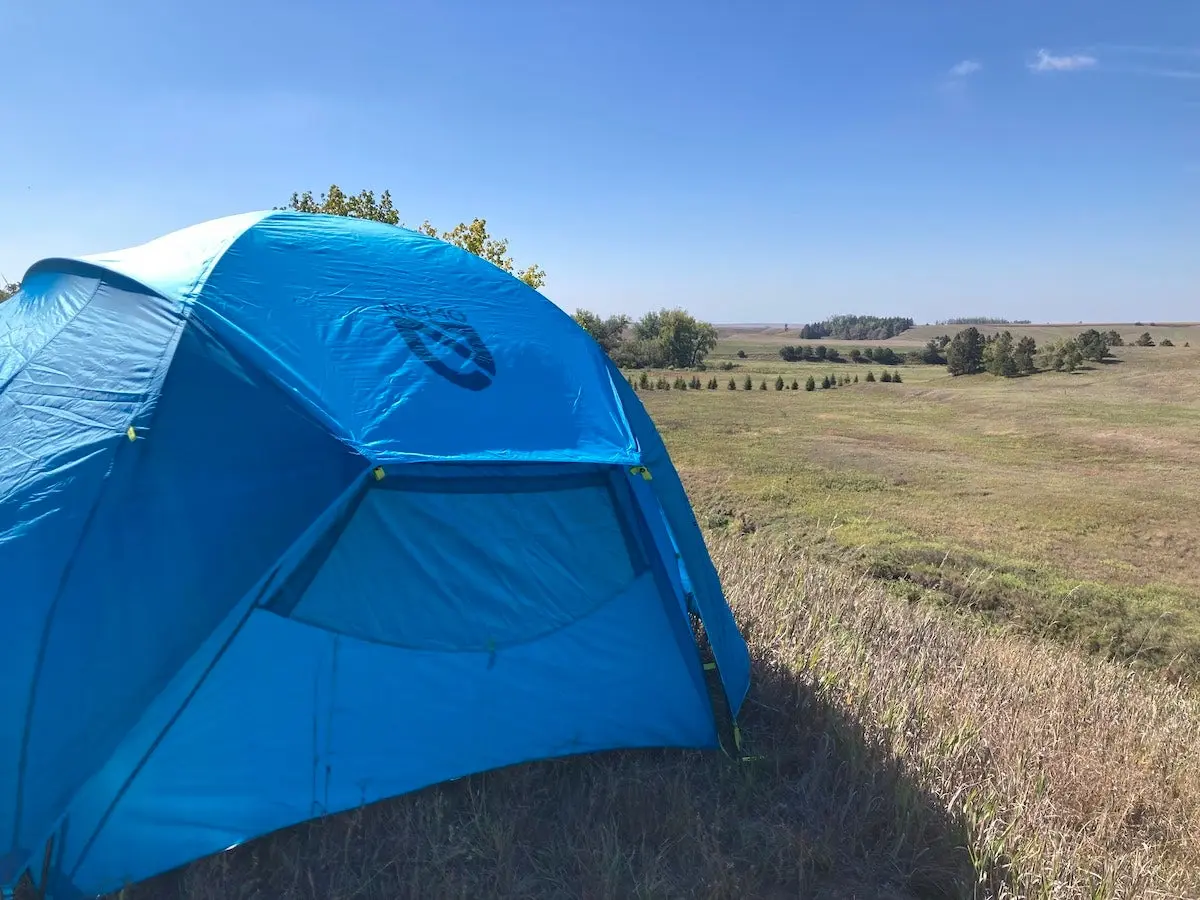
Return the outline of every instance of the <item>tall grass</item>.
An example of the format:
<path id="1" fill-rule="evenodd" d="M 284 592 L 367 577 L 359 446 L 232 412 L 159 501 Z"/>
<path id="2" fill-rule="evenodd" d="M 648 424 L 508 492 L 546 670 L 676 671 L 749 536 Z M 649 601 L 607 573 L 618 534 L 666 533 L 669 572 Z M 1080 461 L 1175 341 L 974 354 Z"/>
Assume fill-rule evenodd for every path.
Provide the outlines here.
<path id="1" fill-rule="evenodd" d="M 515 896 L 528 897 L 1195 898 L 1200 894 L 1200 702 L 1193 690 L 1051 646 L 980 631 L 937 609 L 896 599 L 869 580 L 814 562 L 787 547 L 719 537 L 711 546 L 732 603 L 753 651 L 754 683 L 743 721 L 751 761 L 691 752 L 626 752 L 522 766 L 486 774 L 281 832 L 126 891 L 128 898 L 370 898 Z"/>

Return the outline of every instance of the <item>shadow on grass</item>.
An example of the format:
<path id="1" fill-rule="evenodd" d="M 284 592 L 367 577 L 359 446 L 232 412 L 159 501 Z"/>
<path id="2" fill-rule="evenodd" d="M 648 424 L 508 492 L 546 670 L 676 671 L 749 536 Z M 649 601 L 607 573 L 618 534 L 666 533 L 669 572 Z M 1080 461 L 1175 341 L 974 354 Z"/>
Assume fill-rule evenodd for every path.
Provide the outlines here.
<path id="1" fill-rule="evenodd" d="M 120 900 L 232 900 L 442 897 L 656 897 L 952 898 L 972 896 L 966 830 L 905 775 L 901 764 L 836 707 L 818 698 L 796 672 L 758 665 L 742 724 L 752 761 L 735 761 L 717 752 L 625 751 L 517 766 L 480 775 L 290 828 L 126 890 Z"/>

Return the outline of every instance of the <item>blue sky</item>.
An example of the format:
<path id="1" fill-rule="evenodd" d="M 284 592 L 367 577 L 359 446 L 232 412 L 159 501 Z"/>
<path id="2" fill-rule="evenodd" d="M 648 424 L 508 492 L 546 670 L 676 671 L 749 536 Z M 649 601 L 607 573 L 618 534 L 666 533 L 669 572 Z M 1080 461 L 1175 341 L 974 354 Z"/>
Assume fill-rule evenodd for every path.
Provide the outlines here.
<path id="1" fill-rule="evenodd" d="M 0 0 L 5 75 L 0 82 L 0 273 L 17 278 L 35 258 L 115 249 L 206 218 L 285 203 L 293 190 L 390 188 L 405 221 L 449 226 L 478 214 L 510 242 L 517 263 L 539 262 L 550 275 L 544 292 L 563 307 L 632 312 L 678 303 L 713 321 L 801 321 L 843 311 L 910 315 L 921 321 L 971 313 L 1057 321 L 1200 320 L 1200 4 L 1194 0 L 840 0 L 834 2 L 511 0 L 507 2 L 339 0 L 165 2 L 146 0 Z"/>

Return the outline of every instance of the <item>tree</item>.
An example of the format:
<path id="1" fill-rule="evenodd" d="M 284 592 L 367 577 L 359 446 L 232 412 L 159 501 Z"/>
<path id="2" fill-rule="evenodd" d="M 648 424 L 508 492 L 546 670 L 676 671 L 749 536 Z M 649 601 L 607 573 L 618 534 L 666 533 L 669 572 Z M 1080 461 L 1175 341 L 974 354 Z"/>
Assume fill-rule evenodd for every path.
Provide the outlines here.
<path id="1" fill-rule="evenodd" d="M 1119 332 L 1115 330 L 1110 330 L 1104 335 L 1109 347 L 1119 347 L 1124 346 L 1123 338 Z"/>
<path id="2" fill-rule="evenodd" d="M 815 390 L 816 386 L 815 378 L 810 375 L 807 379 L 805 383 L 805 390 L 811 392 Z"/>
<path id="3" fill-rule="evenodd" d="M 1146 347 L 1155 346 L 1155 344 L 1149 332 L 1143 332 L 1141 336 L 1134 342 L 1136 346 Z"/>
<path id="4" fill-rule="evenodd" d="M 736 384 L 735 379 L 731 377 L 729 381 L 727 386 L 730 391 L 736 390 Z"/>
<path id="5" fill-rule="evenodd" d="M 972 326 L 959 332 L 952 340 L 947 349 L 946 355 L 948 372 L 953 376 L 974 374 L 983 371 L 983 359 L 984 339 L 976 327 Z"/>
<path id="6" fill-rule="evenodd" d="M 884 370 L 881 375 L 880 381 L 884 383 L 891 383 L 892 379 L 891 375 L 888 371 Z"/>
<path id="7" fill-rule="evenodd" d="M 753 384 L 751 376 L 747 375 L 746 374 L 743 386 L 744 390 L 748 391 L 753 389 Z"/>
<path id="8" fill-rule="evenodd" d="M 868 371 L 864 380 L 869 383 L 874 383 L 876 380 L 873 371 Z"/>
<path id="9" fill-rule="evenodd" d="M 1044 347 L 1040 355 L 1040 362 L 1041 368 L 1057 371 L 1071 372 L 1081 367 L 1084 361 L 1083 355 L 1076 340 L 1071 339 L 1053 342 Z"/>
<path id="10" fill-rule="evenodd" d="M 1174 345 L 1172 341 L 1168 338 L 1164 338 L 1159 342 L 1159 346 L 1164 347 L 1173 347 Z"/>
<path id="11" fill-rule="evenodd" d="M 929 340 L 920 354 L 921 361 L 930 365 L 944 365 L 947 361 L 941 352 L 943 345 L 940 344 L 940 339 L 937 338 Z"/>
<path id="12" fill-rule="evenodd" d="M 892 379 L 893 383 L 902 383 L 900 372 L 896 369 L 893 373 Z"/>
<path id="13" fill-rule="evenodd" d="M 708 323 L 699 321 L 681 308 L 665 309 L 648 312 L 634 324 L 633 329 L 637 339 L 658 345 L 665 360 L 664 364 L 676 368 L 692 368 L 700 364 L 717 343 L 717 333 L 715 327 Z"/>
<path id="14" fill-rule="evenodd" d="M 858 348 L 854 348 L 849 351 L 848 355 L 852 363 L 856 364 L 861 362 L 863 357 L 862 350 Z"/>
<path id="15" fill-rule="evenodd" d="M 1076 342 L 1084 359 L 1097 362 L 1101 362 L 1110 355 L 1109 350 L 1109 343 L 1106 335 L 1093 328 L 1080 333 L 1076 338 Z"/>
<path id="16" fill-rule="evenodd" d="M 11 283 L 4 280 L 0 279 L 0 302 L 7 300 L 17 292 L 20 288 L 20 283 Z"/>
<path id="17" fill-rule="evenodd" d="M 1036 372 L 1035 355 L 1037 349 L 1035 340 L 1029 336 L 1023 336 L 1017 343 L 1013 353 L 1013 359 L 1019 373 L 1028 374 Z"/>
<path id="18" fill-rule="evenodd" d="M 775 390 L 780 391 L 784 390 L 785 386 L 784 380 L 781 375 L 776 377 L 775 384 Z"/>
<path id="19" fill-rule="evenodd" d="M 1013 377 L 1018 374 L 1019 369 L 1014 357 L 1014 344 L 1012 334 L 1006 330 L 999 335 L 996 340 L 988 342 L 984 349 L 984 364 L 987 371 L 998 377 Z"/>
<path id="20" fill-rule="evenodd" d="M 402 225 L 389 191 L 384 190 L 377 201 L 373 191 L 363 190 L 357 195 L 348 195 L 335 183 L 316 200 L 310 190 L 293 194 L 286 208 L 307 213 L 320 213 L 367 219 L 391 225 Z M 512 259 L 508 254 L 508 240 L 493 237 L 488 231 L 485 218 L 474 218 L 471 223 L 460 223 L 451 230 L 440 235 L 442 240 L 469 251 L 517 277 L 535 289 L 539 289 L 545 284 L 545 272 L 535 264 L 516 273 Z M 431 237 L 438 237 L 437 229 L 426 219 L 416 230 Z"/>
<path id="21" fill-rule="evenodd" d="M 573 316 L 574 321 L 595 340 L 610 357 L 620 346 L 630 322 L 629 316 L 623 315 L 614 315 L 602 320 L 596 313 L 583 309 L 577 309 Z"/>

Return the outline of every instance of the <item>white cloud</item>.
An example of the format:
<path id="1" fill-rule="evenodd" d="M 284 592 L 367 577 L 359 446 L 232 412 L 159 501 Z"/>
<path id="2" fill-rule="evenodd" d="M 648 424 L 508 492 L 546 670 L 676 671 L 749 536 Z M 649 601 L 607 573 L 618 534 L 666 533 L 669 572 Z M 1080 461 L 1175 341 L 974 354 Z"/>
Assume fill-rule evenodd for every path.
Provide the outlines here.
<path id="1" fill-rule="evenodd" d="M 1084 54 L 1076 54 L 1061 56 L 1056 56 L 1049 53 L 1044 49 L 1039 49 L 1036 61 L 1029 64 L 1031 70 L 1037 72 L 1060 71 L 1075 71 L 1094 67 L 1099 63 L 1096 57 Z"/>
<path id="2" fill-rule="evenodd" d="M 966 77 L 979 72 L 982 68 L 982 64 L 974 60 L 963 60 L 950 69 L 950 75 L 957 77 Z"/>

